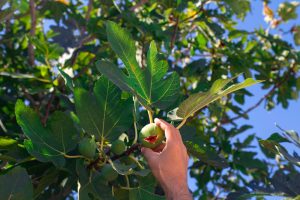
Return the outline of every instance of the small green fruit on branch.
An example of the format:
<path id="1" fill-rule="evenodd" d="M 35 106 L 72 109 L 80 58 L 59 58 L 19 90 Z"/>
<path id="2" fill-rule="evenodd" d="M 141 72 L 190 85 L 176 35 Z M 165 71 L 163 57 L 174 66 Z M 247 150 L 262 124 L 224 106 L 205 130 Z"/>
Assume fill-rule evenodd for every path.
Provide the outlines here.
<path id="1" fill-rule="evenodd" d="M 116 141 L 112 142 L 111 148 L 111 152 L 115 154 L 116 155 L 120 155 L 126 150 L 126 146 L 124 142 L 123 141 L 118 139 L 119 140 L 114 140 Z"/>
<path id="2" fill-rule="evenodd" d="M 139 139 L 143 147 L 152 148 L 152 149 L 155 148 L 161 144 L 164 138 L 164 131 L 154 123 L 150 123 L 142 128 L 141 133 L 140 131 Z"/>
<path id="3" fill-rule="evenodd" d="M 125 156 L 128 156 L 135 151 L 140 149 L 141 146 L 142 145 L 137 143 L 133 145 L 124 152 L 122 154 L 113 156 L 111 158 L 112 162 L 113 161 Z"/>
<path id="4" fill-rule="evenodd" d="M 81 154 L 86 157 L 90 159 L 93 159 L 95 157 L 97 145 L 95 141 L 95 137 L 89 138 L 86 137 L 82 139 L 79 144 L 79 150 L 80 154 Z"/>

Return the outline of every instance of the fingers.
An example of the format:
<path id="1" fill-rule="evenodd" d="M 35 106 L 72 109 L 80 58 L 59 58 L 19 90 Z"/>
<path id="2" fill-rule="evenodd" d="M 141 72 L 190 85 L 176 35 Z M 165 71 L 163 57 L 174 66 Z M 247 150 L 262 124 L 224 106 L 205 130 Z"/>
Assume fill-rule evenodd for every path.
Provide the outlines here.
<path id="1" fill-rule="evenodd" d="M 152 164 L 154 164 L 157 157 L 158 157 L 158 153 L 148 148 L 142 147 L 141 150 L 142 153 L 148 162 L 148 165 L 149 163 L 150 167 L 154 165 Z"/>
<path id="2" fill-rule="evenodd" d="M 167 142 L 169 141 L 167 140 L 172 140 L 176 138 L 178 135 L 178 130 L 176 129 L 170 124 L 161 119 L 155 118 L 154 121 L 156 125 L 162 128 L 165 132 L 165 134 Z"/>
<path id="3" fill-rule="evenodd" d="M 161 144 L 157 147 L 153 149 L 153 151 L 158 152 L 160 152 L 165 148 L 166 144 L 167 143 L 163 143 Z"/>

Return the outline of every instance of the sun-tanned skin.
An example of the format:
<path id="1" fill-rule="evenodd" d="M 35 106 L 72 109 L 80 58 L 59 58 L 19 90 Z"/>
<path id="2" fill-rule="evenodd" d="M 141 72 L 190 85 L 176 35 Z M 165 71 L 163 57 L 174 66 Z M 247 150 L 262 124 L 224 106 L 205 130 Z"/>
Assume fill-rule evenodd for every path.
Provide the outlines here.
<path id="1" fill-rule="evenodd" d="M 142 152 L 148 162 L 153 174 L 161 185 L 166 194 L 167 200 L 192 200 L 192 196 L 188 189 L 187 180 L 188 159 L 189 159 L 186 148 L 183 143 L 181 136 L 179 132 L 175 127 L 161 119 L 155 119 L 155 124 L 160 127 L 165 131 L 166 142 L 153 150 L 148 148 L 143 147 Z"/>

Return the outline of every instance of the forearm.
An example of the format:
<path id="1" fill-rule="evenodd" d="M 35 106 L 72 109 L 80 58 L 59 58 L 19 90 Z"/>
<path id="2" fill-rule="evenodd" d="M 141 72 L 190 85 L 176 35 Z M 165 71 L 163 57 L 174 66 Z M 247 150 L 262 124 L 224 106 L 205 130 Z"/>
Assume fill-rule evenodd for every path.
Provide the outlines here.
<path id="1" fill-rule="evenodd" d="M 174 186 L 164 189 L 166 194 L 167 200 L 193 200 L 192 195 L 189 190 L 187 185 L 185 184 L 179 184 L 175 182 L 169 185 Z"/>
<path id="2" fill-rule="evenodd" d="M 192 195 L 188 190 L 183 192 L 178 192 L 167 195 L 167 200 L 192 200 L 193 198 L 192 199 Z"/>

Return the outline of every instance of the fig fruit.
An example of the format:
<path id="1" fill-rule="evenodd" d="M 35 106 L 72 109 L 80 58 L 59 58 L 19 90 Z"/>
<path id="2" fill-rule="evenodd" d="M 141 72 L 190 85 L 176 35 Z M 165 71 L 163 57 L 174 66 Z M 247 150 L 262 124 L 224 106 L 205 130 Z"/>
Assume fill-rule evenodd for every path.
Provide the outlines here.
<path id="1" fill-rule="evenodd" d="M 89 138 L 85 137 L 80 141 L 79 146 L 79 152 L 84 156 L 91 159 L 94 158 L 96 151 L 97 146 L 95 140 L 94 136 L 91 137 L 93 138 Z"/>
<path id="2" fill-rule="evenodd" d="M 121 155 L 126 149 L 126 147 L 125 143 L 121 140 L 117 139 L 119 140 L 115 140 L 113 143 L 112 141 L 111 152 L 117 155 Z"/>
<path id="3" fill-rule="evenodd" d="M 152 148 L 152 149 L 156 147 L 161 144 L 164 138 L 164 131 L 154 123 L 147 124 L 149 125 L 144 126 L 140 132 L 139 139 L 143 147 Z"/>
<path id="4" fill-rule="evenodd" d="M 115 180 L 118 176 L 118 173 L 114 170 L 110 164 L 105 164 L 102 169 L 101 172 L 103 176 L 107 181 L 111 181 Z"/>

